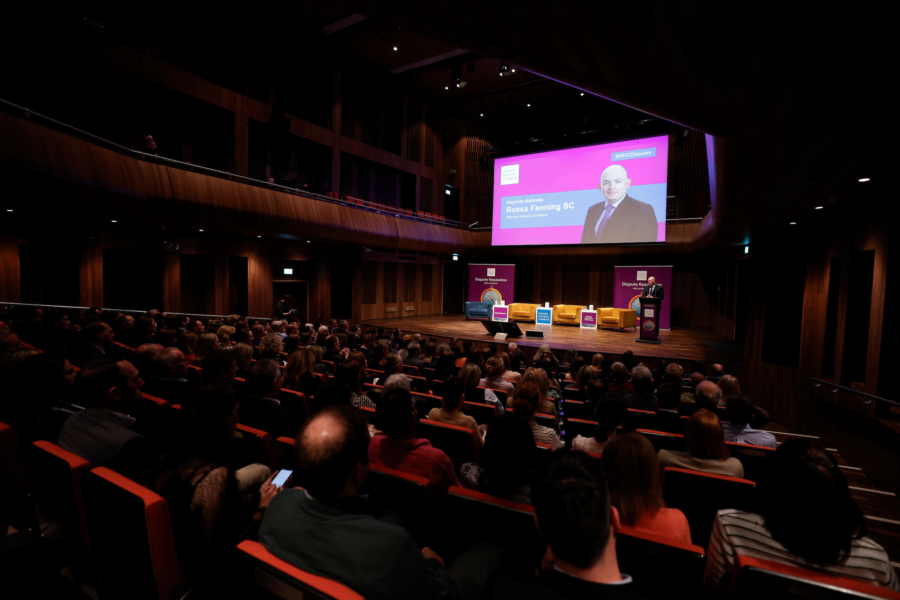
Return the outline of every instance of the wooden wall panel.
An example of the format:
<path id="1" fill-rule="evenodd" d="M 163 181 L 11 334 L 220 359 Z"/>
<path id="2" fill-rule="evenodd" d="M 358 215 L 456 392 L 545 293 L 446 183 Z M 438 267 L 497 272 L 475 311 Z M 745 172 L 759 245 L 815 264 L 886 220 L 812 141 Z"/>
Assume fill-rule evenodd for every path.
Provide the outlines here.
<path id="1" fill-rule="evenodd" d="M 80 305 L 87 307 L 102 307 L 103 301 L 103 258 L 101 244 L 94 242 L 90 242 L 81 249 L 79 264 L 80 278 L 79 293 Z"/>
<path id="2" fill-rule="evenodd" d="M 11 235 L 2 235 L 0 238 L 0 301 L 17 302 L 21 302 L 21 283 L 19 253 L 19 242 L 18 238 Z"/>
<path id="3" fill-rule="evenodd" d="M 169 312 L 181 312 L 182 308 L 181 301 L 181 281 L 180 254 L 176 252 L 166 252 L 163 257 L 163 293 L 162 291 L 163 303 L 162 310 Z"/>

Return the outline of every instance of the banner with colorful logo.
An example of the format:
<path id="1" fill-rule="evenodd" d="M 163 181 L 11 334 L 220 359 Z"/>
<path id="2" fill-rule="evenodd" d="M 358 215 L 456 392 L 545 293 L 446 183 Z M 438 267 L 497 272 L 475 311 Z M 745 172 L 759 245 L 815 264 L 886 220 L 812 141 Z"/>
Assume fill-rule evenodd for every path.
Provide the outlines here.
<path id="1" fill-rule="evenodd" d="M 470 264 L 469 269 L 467 302 L 490 302 L 498 305 L 502 300 L 508 305 L 513 303 L 515 265 L 507 264 Z"/>
<path id="2" fill-rule="evenodd" d="M 659 328 L 665 330 L 670 329 L 672 266 L 614 266 L 614 308 L 631 308 L 638 311 L 638 321 L 640 325 L 640 304 L 638 300 L 647 284 L 650 277 L 655 277 L 656 284 L 662 286 L 663 296 L 658 317 Z"/>

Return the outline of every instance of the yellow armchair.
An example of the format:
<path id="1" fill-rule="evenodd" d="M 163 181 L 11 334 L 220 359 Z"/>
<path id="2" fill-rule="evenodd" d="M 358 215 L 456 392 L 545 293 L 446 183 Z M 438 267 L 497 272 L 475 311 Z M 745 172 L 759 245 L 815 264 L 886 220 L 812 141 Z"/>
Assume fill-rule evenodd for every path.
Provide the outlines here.
<path id="1" fill-rule="evenodd" d="M 616 327 L 623 330 L 628 327 L 636 328 L 637 320 L 637 311 L 632 309 L 606 308 L 600 308 L 598 312 L 598 326 L 603 327 Z"/>
<path id="2" fill-rule="evenodd" d="M 587 308 L 586 306 L 576 305 L 555 305 L 554 317 L 553 324 L 569 324 L 580 325 L 580 318 L 581 312 Z"/>
<path id="3" fill-rule="evenodd" d="M 539 306 L 538 304 L 518 303 L 514 303 L 509 306 L 509 315 L 512 320 L 519 321 L 536 321 L 536 311 Z"/>

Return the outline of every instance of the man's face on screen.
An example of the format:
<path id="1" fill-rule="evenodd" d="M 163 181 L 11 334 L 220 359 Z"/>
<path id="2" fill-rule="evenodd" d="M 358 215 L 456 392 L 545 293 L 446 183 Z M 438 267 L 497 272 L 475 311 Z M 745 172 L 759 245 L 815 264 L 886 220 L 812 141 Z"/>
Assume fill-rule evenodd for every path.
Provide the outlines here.
<path id="1" fill-rule="evenodd" d="M 602 175 L 599 187 L 608 202 L 613 203 L 617 202 L 625 196 L 631 184 L 624 169 L 616 165 L 606 168 Z"/>

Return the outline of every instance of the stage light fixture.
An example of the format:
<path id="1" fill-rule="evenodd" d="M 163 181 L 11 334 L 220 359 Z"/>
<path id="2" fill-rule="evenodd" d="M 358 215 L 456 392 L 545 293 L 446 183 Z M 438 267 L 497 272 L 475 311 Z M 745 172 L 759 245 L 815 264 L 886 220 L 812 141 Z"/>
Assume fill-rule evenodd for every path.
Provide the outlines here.
<path id="1" fill-rule="evenodd" d="M 199 229 L 199 232 L 204 232 L 204 230 L 203 229 Z"/>
<path id="2" fill-rule="evenodd" d="M 821 210 L 825 207 L 821 206 L 817 206 L 816 208 L 815 206 L 815 210 Z"/>
<path id="3" fill-rule="evenodd" d="M 858 181 L 862 183 L 871 181 L 870 180 L 870 178 L 862 178 L 858 180 Z"/>
<path id="4" fill-rule="evenodd" d="M 110 221 L 113 223 L 117 223 L 117 221 L 115 220 Z"/>
<path id="5" fill-rule="evenodd" d="M 581 91 L 580 96 L 582 96 L 583 98 L 584 94 L 583 91 L 582 93 Z"/>
<path id="6" fill-rule="evenodd" d="M 798 223 L 794 222 L 790 222 L 789 224 L 791 225 L 795 225 Z"/>
<path id="7" fill-rule="evenodd" d="M 466 86 L 467 82 L 463 78 L 461 70 L 459 67 L 456 67 L 451 74 L 453 81 L 458 88 L 462 88 Z"/>
<path id="8" fill-rule="evenodd" d="M 483 117 L 485 115 L 482 113 L 480 113 L 480 117 Z"/>
<path id="9" fill-rule="evenodd" d="M 7 212 L 11 213 L 15 211 L 12 209 L 7 209 Z"/>
<path id="10" fill-rule="evenodd" d="M 749 254 L 749 246 L 745 246 L 744 250 L 744 254 Z"/>
<path id="11" fill-rule="evenodd" d="M 393 50 L 396 51 L 398 50 L 398 47 L 397 46 L 393 46 Z"/>
<path id="12" fill-rule="evenodd" d="M 445 86 L 445 90 L 449 90 L 449 86 Z"/>
<path id="13" fill-rule="evenodd" d="M 263 237 L 261 235 L 257 235 L 259 236 L 257 237 L 261 239 Z"/>
<path id="14" fill-rule="evenodd" d="M 517 70 L 513 67 L 514 68 L 511 68 L 510 72 L 513 73 L 517 72 L 515 71 Z"/>
<path id="15" fill-rule="evenodd" d="M 459 256 L 457 255 L 459 254 L 453 254 L 452 258 L 454 262 L 455 261 L 458 261 Z"/>
<path id="16" fill-rule="evenodd" d="M 307 240 L 307 243 L 311 243 L 311 241 L 309 240 Z"/>
<path id="17" fill-rule="evenodd" d="M 510 68 L 508 64 L 504 63 L 501 62 L 500 65 L 499 74 L 501 77 L 505 75 L 509 75 L 510 73 Z"/>
<path id="18" fill-rule="evenodd" d="M 531 106 L 530 102 L 528 105 L 527 103 L 527 107 L 531 107 Z"/>

